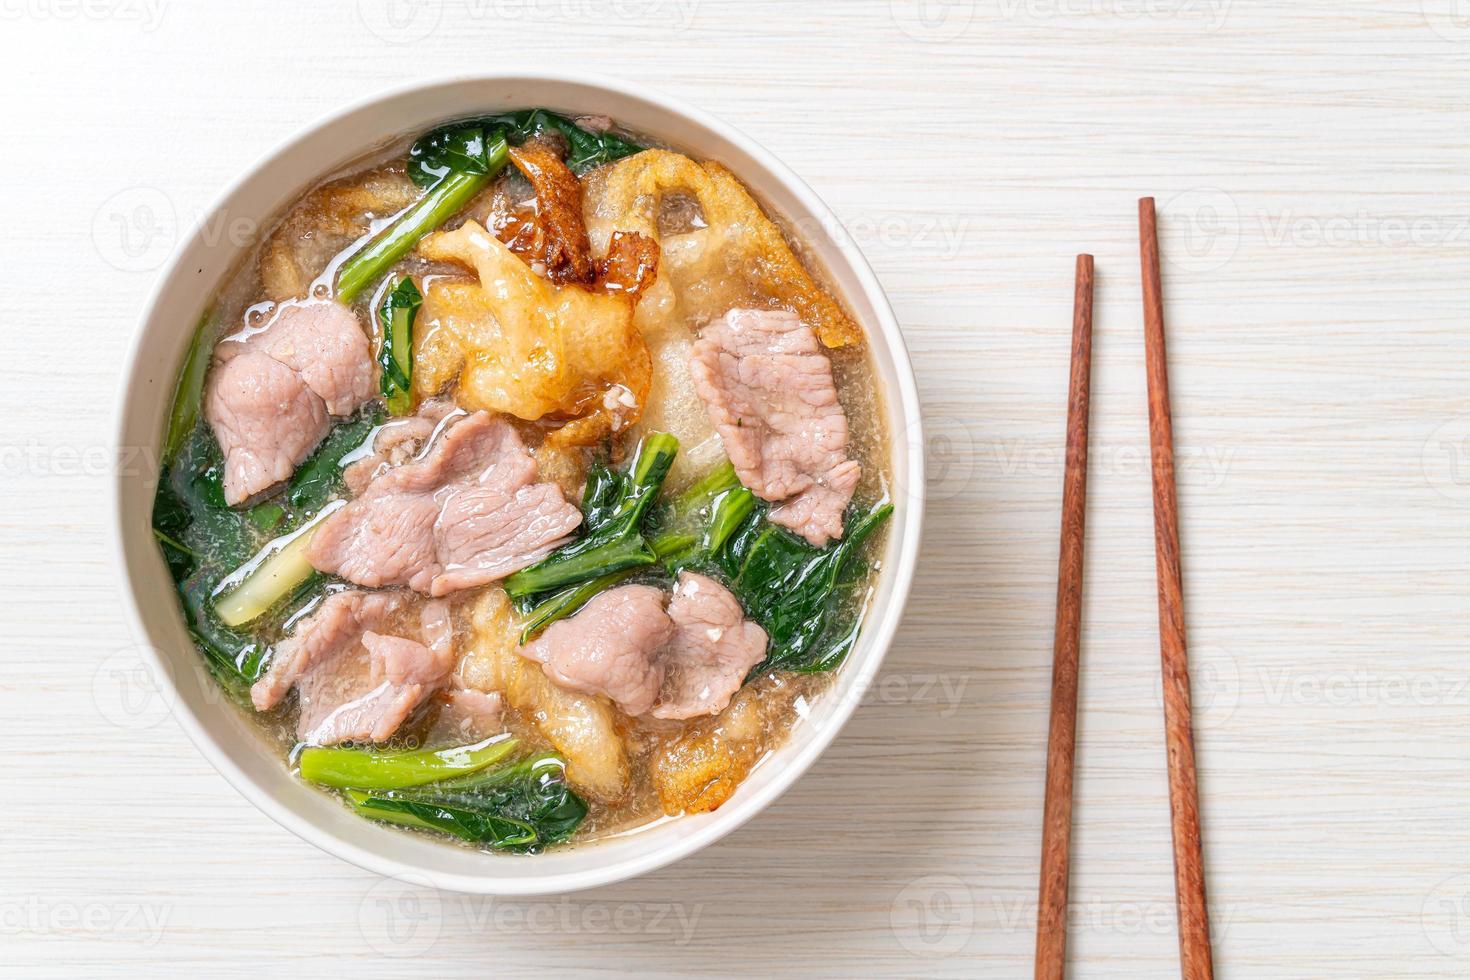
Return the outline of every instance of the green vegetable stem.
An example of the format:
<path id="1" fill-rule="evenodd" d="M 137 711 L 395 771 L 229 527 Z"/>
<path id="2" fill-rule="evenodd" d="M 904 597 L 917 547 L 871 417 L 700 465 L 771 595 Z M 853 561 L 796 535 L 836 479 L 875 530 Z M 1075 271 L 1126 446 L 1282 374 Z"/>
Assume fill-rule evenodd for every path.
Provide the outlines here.
<path id="1" fill-rule="evenodd" d="M 573 615 L 594 596 L 626 579 L 640 570 L 637 566 L 614 571 L 555 593 L 532 608 L 520 635 L 519 642 L 524 645 L 554 621 Z"/>
<path id="2" fill-rule="evenodd" d="M 535 565 L 509 576 L 504 583 L 508 595 L 518 600 L 606 576 L 616 572 L 656 564 L 657 556 L 641 534 L 640 524 L 661 487 L 678 450 L 678 440 L 666 433 L 652 433 L 641 442 L 626 474 L 595 472 L 588 480 L 583 502 L 585 535 Z"/>
<path id="3" fill-rule="evenodd" d="M 479 127 L 469 126 L 456 130 L 451 139 L 453 152 L 446 150 L 440 158 L 443 170 L 425 194 L 344 261 L 338 272 L 335 298 L 349 304 L 428 234 L 461 210 L 506 166 L 509 146 L 501 132 L 487 133 Z M 415 171 L 411 158 L 410 171 Z"/>
<path id="4" fill-rule="evenodd" d="M 382 420 L 376 413 L 337 425 L 295 474 L 284 495 L 290 511 L 284 514 L 288 531 L 265 544 L 254 556 L 226 575 L 215 577 L 217 596 L 212 608 L 215 616 L 227 627 L 235 628 L 257 620 L 317 578 L 315 569 L 305 557 L 316 528 L 341 501 L 334 498 L 342 483 L 344 460 L 365 446 Z M 281 521 L 283 509 L 276 503 L 267 501 L 245 514 L 262 529 L 272 529 Z M 260 519 L 262 510 L 278 512 L 268 525 Z"/>
<path id="5" fill-rule="evenodd" d="M 299 761 L 301 775 L 308 780 L 339 789 L 388 790 L 419 786 L 475 772 L 502 760 L 514 750 L 517 744 L 514 738 L 496 736 L 475 744 L 435 750 L 397 751 L 333 747 L 308 747 L 302 751 Z"/>
<path id="6" fill-rule="evenodd" d="M 757 508 L 759 499 L 740 483 L 732 464 L 728 460 L 675 498 L 658 517 L 659 532 L 653 537 L 651 544 L 659 559 L 672 574 L 689 565 L 709 563 L 718 554 L 730 537 Z"/>
<path id="7" fill-rule="evenodd" d="M 196 327 L 172 402 L 162 461 L 166 467 L 173 462 L 197 423 L 202 402 L 203 387 L 213 348 L 214 332 L 212 328 L 214 312 L 213 307 L 205 313 Z"/>
<path id="8" fill-rule="evenodd" d="M 422 295 L 411 278 L 405 277 L 386 293 L 378 312 L 383 338 L 378 360 L 381 368 L 380 388 L 389 412 L 396 416 L 409 415 L 413 409 L 411 380 L 413 368 L 413 328 L 416 315 L 423 301 Z"/>
<path id="9" fill-rule="evenodd" d="M 510 141 L 518 144 L 550 130 L 560 134 L 568 146 L 567 164 L 576 174 L 640 151 L 644 148 L 610 132 L 594 133 L 563 116 L 540 108 L 450 123 L 417 139 L 408 153 L 408 176 L 427 193 L 345 260 L 338 272 L 336 295 L 341 302 L 349 304 L 427 235 L 459 212 L 503 170 L 507 163 Z"/>
<path id="10" fill-rule="evenodd" d="M 306 553 L 317 530 L 335 508 L 323 508 L 312 520 L 302 527 L 273 541 L 253 559 L 220 582 L 213 606 L 214 613 L 226 627 L 238 628 L 259 618 L 280 604 L 316 575 L 316 571 L 307 558 Z"/>

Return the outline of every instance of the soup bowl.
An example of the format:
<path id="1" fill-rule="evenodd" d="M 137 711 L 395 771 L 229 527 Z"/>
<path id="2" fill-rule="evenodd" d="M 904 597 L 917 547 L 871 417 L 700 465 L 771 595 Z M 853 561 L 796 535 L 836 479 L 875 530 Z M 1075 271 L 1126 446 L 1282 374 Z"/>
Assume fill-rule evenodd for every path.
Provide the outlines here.
<path id="1" fill-rule="evenodd" d="M 151 659 L 160 689 L 180 724 L 210 761 L 241 793 L 283 827 L 332 854 L 375 872 L 448 890 L 499 895 L 553 894 L 610 883 L 666 865 L 717 840 L 757 814 L 805 772 L 837 734 L 872 682 L 898 625 L 916 564 L 923 507 L 923 448 L 919 406 L 910 362 L 892 310 L 868 265 L 830 211 L 805 184 L 753 140 L 701 111 L 626 82 L 577 74 L 521 73 L 465 76 L 411 84 L 373 97 L 329 116 L 265 155 L 228 188 L 181 241 L 147 301 L 122 374 L 117 429 L 119 459 L 158 459 L 177 375 L 196 325 L 216 289 L 236 263 L 259 242 L 255 234 L 221 236 L 220 229 L 269 230 L 269 219 L 309 185 L 390 139 L 458 117 L 530 106 L 612 117 L 624 126 L 696 156 L 720 161 L 731 168 L 770 212 L 798 231 L 805 255 L 864 327 L 890 430 L 890 491 L 896 504 L 863 632 L 831 688 L 813 704 L 786 741 L 753 771 L 730 800 L 713 812 L 660 821 L 617 837 L 558 848 L 533 856 L 481 852 L 361 819 L 335 798 L 299 780 L 248 717 L 222 694 L 206 671 L 187 634 L 167 569 L 152 537 L 150 514 L 157 472 L 119 467 L 112 511 L 124 592 L 135 640 Z"/>

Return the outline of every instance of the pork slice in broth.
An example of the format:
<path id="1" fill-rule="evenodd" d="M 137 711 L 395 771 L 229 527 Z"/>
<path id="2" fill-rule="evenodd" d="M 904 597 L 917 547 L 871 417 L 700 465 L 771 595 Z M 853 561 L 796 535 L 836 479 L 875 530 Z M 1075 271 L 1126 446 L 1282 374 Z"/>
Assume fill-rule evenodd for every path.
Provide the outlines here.
<path id="1" fill-rule="evenodd" d="M 224 338 L 216 347 L 215 358 L 224 362 L 245 349 L 263 353 L 292 369 L 322 401 L 330 414 L 340 416 L 349 414 L 375 394 L 376 371 L 367 337 L 354 313 L 340 302 L 315 302 L 283 304 L 264 330 Z"/>
<path id="2" fill-rule="evenodd" d="M 366 593 L 353 590 L 330 595 L 318 610 L 301 622 L 291 637 L 279 644 L 270 669 L 252 690 L 252 698 L 259 711 L 276 705 L 294 686 L 299 704 L 297 735 L 305 743 L 323 745 L 345 742 L 383 742 L 390 738 L 419 704 L 445 684 L 454 665 L 447 606 L 436 601 L 423 606 L 415 637 L 387 633 L 409 601 L 404 593 Z"/>
<path id="3" fill-rule="evenodd" d="M 322 400 L 287 366 L 263 354 L 246 352 L 213 369 L 204 399 L 204 413 L 224 454 L 223 489 L 226 502 L 234 506 L 290 477 L 330 429 L 330 422 Z"/>
<path id="4" fill-rule="evenodd" d="M 307 679 L 312 692 L 303 696 L 303 715 L 297 731 L 302 740 L 312 744 L 335 744 L 341 742 L 384 742 L 393 735 L 414 709 L 445 682 L 453 665 L 452 657 L 440 656 L 429 646 L 407 637 L 384 635 L 369 631 L 362 634 L 361 646 L 366 652 L 366 678 L 362 675 L 363 658 L 358 655 L 339 663 L 334 671 Z"/>
<path id="5" fill-rule="evenodd" d="M 629 715 L 640 715 L 650 711 L 659 695 L 666 671 L 659 655 L 673 633 L 673 623 L 666 611 L 663 591 L 647 585 L 626 585 L 599 593 L 572 617 L 551 624 L 539 637 L 518 651 L 522 656 L 540 663 L 549 679 L 567 690 L 607 696 Z"/>
<path id="6" fill-rule="evenodd" d="M 360 496 L 374 479 L 394 467 L 409 461 L 427 444 L 441 422 L 457 410 L 452 402 L 446 399 L 434 399 L 421 404 L 416 414 L 393 419 L 387 422 L 376 432 L 370 454 L 354 460 L 343 469 L 343 481 L 348 490 L 355 496 Z"/>
<path id="7" fill-rule="evenodd" d="M 847 456 L 849 433 L 846 415 L 837 395 L 830 359 L 822 352 L 815 333 L 792 312 L 735 309 L 708 326 L 695 343 L 689 364 L 694 383 L 742 483 L 762 498 L 779 505 L 770 511 L 769 519 L 794 531 L 819 548 L 842 535 L 842 516 L 862 473 L 859 464 Z"/>
<path id="8" fill-rule="evenodd" d="M 204 413 L 225 455 L 224 491 L 227 504 L 238 504 L 288 478 L 329 430 L 328 415 L 348 415 L 374 394 L 375 372 L 367 338 L 353 313 L 341 304 L 322 302 L 283 305 L 269 325 L 257 332 L 246 331 L 219 341 L 214 351 L 215 364 L 205 392 Z"/>
<path id="9" fill-rule="evenodd" d="M 537 465 L 510 424 L 483 411 L 450 422 L 422 456 L 383 473 L 370 482 L 361 496 L 328 518 L 316 533 L 308 549 L 307 558 L 317 569 L 366 587 L 405 586 L 434 597 L 496 581 L 543 558 L 566 541 L 581 521 L 581 511 L 567 503 L 556 485 L 536 482 Z"/>
<path id="10" fill-rule="evenodd" d="M 667 610 L 675 628 L 662 658 L 667 670 L 659 700 L 650 711 L 655 718 L 680 720 L 717 713 L 725 708 L 751 669 L 765 658 L 768 636 L 760 626 L 747 620 L 736 597 L 712 578 L 686 570 L 681 573 Z"/>

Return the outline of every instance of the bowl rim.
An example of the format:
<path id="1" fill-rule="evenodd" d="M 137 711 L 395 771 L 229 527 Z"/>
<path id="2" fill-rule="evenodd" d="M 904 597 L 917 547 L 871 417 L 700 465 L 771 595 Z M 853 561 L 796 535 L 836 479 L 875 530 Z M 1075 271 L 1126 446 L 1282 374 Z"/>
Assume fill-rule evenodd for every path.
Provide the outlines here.
<path id="1" fill-rule="evenodd" d="M 782 761 L 781 768 L 738 807 L 721 808 L 708 815 L 711 819 L 658 851 L 583 870 L 508 878 L 422 868 L 388 857 L 373 848 L 331 832 L 271 795 L 224 750 L 191 704 L 178 694 L 177 681 L 162 651 L 147 642 L 139 642 L 156 674 L 168 688 L 170 713 L 204 757 L 238 793 L 282 827 L 321 850 L 377 875 L 454 892 L 511 896 L 561 894 L 618 882 L 662 868 L 723 838 L 766 809 L 814 764 L 848 722 L 887 654 L 906 607 L 917 563 L 925 499 L 922 417 L 910 355 L 891 306 L 872 269 L 849 234 L 831 236 L 832 248 L 846 265 L 873 310 L 867 329 L 881 331 L 889 350 L 896 387 L 883 393 L 896 402 L 908 436 L 903 470 L 902 547 L 882 573 L 891 577 L 891 601 L 884 618 L 865 624 L 865 642 L 873 651 L 864 663 L 851 665 L 858 696 L 844 698 L 795 755 Z M 752 158 L 826 228 L 843 229 L 826 203 L 791 169 L 743 131 L 695 106 L 650 87 L 598 72 L 523 69 L 422 76 L 382 89 L 315 118 L 251 160 L 211 200 L 180 237 L 156 277 L 141 308 L 123 360 L 115 400 L 113 450 L 121 451 L 127 436 L 130 379 L 136 375 L 147 326 L 157 317 L 161 300 L 200 231 L 259 172 L 318 131 L 377 104 L 423 91 L 457 84 L 536 83 L 584 86 L 645 102 L 712 131 Z M 120 585 L 126 622 L 135 640 L 148 638 L 136 583 L 128 565 L 124 507 L 124 470 L 120 466 L 108 486 L 112 558 L 124 572 Z"/>

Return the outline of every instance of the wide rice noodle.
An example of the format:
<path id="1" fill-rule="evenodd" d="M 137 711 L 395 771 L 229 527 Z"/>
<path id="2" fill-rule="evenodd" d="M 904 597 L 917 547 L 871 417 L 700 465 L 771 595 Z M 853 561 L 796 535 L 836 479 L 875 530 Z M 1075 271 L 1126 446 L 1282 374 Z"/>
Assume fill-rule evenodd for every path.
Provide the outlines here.
<path id="1" fill-rule="evenodd" d="M 686 323 L 701 324 L 737 306 L 781 306 L 796 311 L 828 348 L 859 342 L 862 333 L 840 305 L 811 278 L 780 232 L 731 172 L 716 162 L 698 163 L 682 154 L 650 149 L 589 175 L 583 186 L 584 216 L 595 253 L 604 254 L 612 231 L 636 231 L 660 243 L 664 252 L 659 277 L 672 291 L 661 303 L 640 302 L 640 325 L 650 340 L 674 313 Z M 658 230 L 662 198 L 672 193 L 686 193 L 699 203 L 706 227 L 665 238 Z"/>

